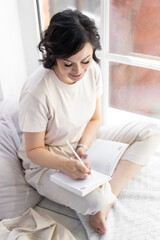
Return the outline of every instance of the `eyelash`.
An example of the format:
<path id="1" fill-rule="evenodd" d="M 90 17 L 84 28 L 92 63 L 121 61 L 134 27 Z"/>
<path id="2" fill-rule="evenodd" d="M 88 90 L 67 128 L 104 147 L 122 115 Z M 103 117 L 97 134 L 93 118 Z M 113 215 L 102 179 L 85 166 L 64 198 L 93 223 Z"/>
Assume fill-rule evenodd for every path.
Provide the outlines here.
<path id="1" fill-rule="evenodd" d="M 65 67 L 71 67 L 72 66 L 72 62 L 71 64 L 67 65 L 69 64 L 64 64 Z M 82 62 L 82 64 L 89 64 L 89 61 L 85 62 Z"/>
<path id="2" fill-rule="evenodd" d="M 69 64 L 64 64 L 65 67 L 71 67 L 73 65 L 71 64 L 67 65 Z"/>

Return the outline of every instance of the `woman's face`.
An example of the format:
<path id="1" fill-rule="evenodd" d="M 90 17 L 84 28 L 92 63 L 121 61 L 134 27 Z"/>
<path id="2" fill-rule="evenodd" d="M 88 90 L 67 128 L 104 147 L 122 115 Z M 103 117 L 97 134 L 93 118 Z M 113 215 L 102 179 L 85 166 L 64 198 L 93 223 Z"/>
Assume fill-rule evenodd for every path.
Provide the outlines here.
<path id="1" fill-rule="evenodd" d="M 83 48 L 83 49 L 74 55 L 73 55 L 67 59 L 63 60 L 64 59 L 57 59 L 56 62 L 57 63 L 53 68 L 58 78 L 65 83 L 70 84 L 72 84 L 80 80 L 84 75 L 90 66 L 92 62 L 93 49 L 91 44 L 90 43 L 86 43 Z"/>

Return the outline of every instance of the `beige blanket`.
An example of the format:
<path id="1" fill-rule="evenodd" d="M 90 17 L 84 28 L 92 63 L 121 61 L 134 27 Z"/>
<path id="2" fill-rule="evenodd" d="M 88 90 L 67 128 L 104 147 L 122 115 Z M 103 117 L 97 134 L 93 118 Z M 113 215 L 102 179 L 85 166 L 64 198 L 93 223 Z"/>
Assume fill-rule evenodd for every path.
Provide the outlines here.
<path id="1" fill-rule="evenodd" d="M 30 208 L 21 216 L 16 218 L 10 219 L 5 219 L 0 222 L 0 240 L 76 240 L 68 229 L 56 222 L 49 216 L 47 215 L 43 216 L 41 215 L 31 208 Z"/>

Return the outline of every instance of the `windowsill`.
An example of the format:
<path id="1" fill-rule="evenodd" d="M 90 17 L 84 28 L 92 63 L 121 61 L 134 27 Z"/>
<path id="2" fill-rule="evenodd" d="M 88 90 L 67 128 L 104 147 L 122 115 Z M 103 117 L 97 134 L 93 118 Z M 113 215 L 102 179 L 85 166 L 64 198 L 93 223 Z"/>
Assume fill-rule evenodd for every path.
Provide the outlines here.
<path id="1" fill-rule="evenodd" d="M 148 121 L 146 120 L 154 121 L 158 123 L 160 123 L 160 119 L 158 119 L 142 115 L 129 112 L 121 110 L 114 108 L 108 107 L 107 112 L 107 125 L 112 125 L 119 124 L 131 121 L 137 120 Z"/>

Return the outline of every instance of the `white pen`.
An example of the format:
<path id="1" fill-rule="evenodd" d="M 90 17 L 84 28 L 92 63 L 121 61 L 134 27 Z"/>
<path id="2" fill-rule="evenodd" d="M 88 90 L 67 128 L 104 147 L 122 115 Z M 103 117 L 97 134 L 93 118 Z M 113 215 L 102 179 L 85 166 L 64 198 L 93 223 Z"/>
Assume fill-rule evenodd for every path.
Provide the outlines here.
<path id="1" fill-rule="evenodd" d="M 82 160 L 75 151 L 67 139 L 66 142 L 72 152 L 82 164 L 86 167 L 83 161 Z"/>

